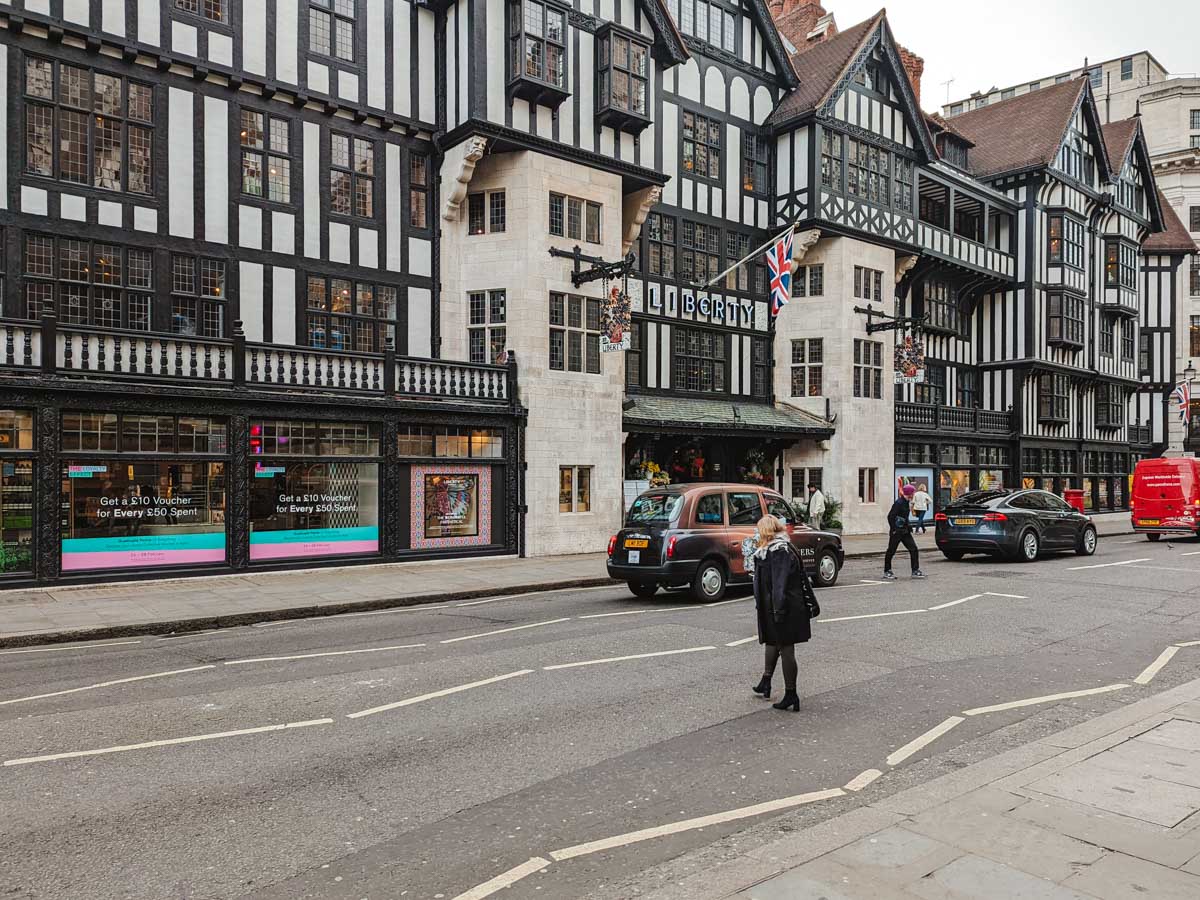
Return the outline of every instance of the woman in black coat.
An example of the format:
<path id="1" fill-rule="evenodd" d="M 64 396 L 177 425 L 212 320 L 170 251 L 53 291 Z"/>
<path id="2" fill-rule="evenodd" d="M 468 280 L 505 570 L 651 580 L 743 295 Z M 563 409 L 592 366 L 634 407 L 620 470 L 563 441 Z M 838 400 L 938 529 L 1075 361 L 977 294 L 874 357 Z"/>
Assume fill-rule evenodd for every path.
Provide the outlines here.
<path id="1" fill-rule="evenodd" d="M 796 688 L 798 671 L 794 645 L 810 640 L 811 630 L 807 596 L 813 590 L 796 550 L 792 547 L 784 525 L 775 516 L 766 516 L 757 523 L 757 545 L 751 557 L 759 642 L 765 645 L 765 663 L 763 678 L 753 690 L 767 699 L 770 695 L 771 682 L 778 660 L 782 658 L 786 693 L 781 701 L 773 705 L 775 709 L 799 711 L 799 699 Z"/>

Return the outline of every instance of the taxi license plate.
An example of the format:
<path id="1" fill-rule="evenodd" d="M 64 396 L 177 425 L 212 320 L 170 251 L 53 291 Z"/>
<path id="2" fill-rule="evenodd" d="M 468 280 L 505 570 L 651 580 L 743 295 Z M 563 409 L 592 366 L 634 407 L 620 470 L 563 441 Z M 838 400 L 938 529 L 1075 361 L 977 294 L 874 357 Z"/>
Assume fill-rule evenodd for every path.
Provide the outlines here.
<path id="1" fill-rule="evenodd" d="M 624 546 L 628 549 L 632 548 L 641 549 L 648 548 L 648 540 L 644 539 L 631 539 L 625 541 Z"/>
<path id="2" fill-rule="evenodd" d="M 960 526 L 972 526 L 977 524 L 977 520 L 973 518 L 957 518 L 953 520 L 953 524 Z"/>
<path id="3" fill-rule="evenodd" d="M 1138 524 L 1142 526 L 1158 526 L 1162 523 L 1160 519 L 1143 519 L 1138 521 Z"/>

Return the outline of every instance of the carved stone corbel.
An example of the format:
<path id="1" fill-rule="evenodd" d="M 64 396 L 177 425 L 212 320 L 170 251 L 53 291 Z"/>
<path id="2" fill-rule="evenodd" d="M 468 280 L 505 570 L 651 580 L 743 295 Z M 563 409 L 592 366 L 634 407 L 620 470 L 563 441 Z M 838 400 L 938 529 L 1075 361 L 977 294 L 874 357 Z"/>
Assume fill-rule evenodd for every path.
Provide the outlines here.
<path id="1" fill-rule="evenodd" d="M 821 235 L 819 229 L 809 229 L 804 231 L 796 233 L 793 239 L 792 273 L 794 274 L 810 249 L 818 243 Z"/>
<path id="2" fill-rule="evenodd" d="M 461 154 L 458 173 L 445 193 L 443 217 L 446 221 L 456 221 L 462 204 L 466 197 L 468 188 L 476 165 L 485 153 L 487 138 L 480 136 L 472 136 L 454 149 Z"/>
<path id="3" fill-rule="evenodd" d="M 622 256 L 627 255 L 639 236 L 642 227 L 651 209 L 661 198 L 661 186 L 652 186 L 625 196 L 623 203 L 623 214 L 624 226 L 622 234 Z"/>
<path id="4" fill-rule="evenodd" d="M 895 267 L 895 282 L 898 286 L 906 274 L 914 268 L 919 258 L 917 255 L 905 255 L 897 257 Z"/>

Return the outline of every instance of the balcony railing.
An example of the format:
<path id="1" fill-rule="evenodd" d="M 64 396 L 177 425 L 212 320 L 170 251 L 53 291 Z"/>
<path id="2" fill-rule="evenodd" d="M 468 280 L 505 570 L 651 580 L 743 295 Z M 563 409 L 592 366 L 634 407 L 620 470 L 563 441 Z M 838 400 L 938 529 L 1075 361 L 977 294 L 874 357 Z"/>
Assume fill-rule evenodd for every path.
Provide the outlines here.
<path id="1" fill-rule="evenodd" d="M 1140 446 L 1149 446 L 1152 442 L 1152 431 L 1150 426 L 1128 425 L 1128 440 L 1131 445 Z"/>
<path id="2" fill-rule="evenodd" d="M 200 387 L 245 388 L 285 391 L 319 391 L 365 396 L 474 402 L 500 406 L 516 406 L 516 360 L 502 366 L 399 356 L 390 348 L 379 354 L 251 343 L 246 340 L 239 321 L 234 323 L 234 338 L 222 339 L 182 335 L 138 333 L 60 325 L 52 312 L 46 312 L 38 322 L 0 320 L 0 372 L 26 375 L 40 373 L 48 376 L 175 384 Z"/>
<path id="3" fill-rule="evenodd" d="M 906 402 L 897 402 L 895 406 L 895 422 L 898 430 L 987 434 L 992 435 L 1010 435 L 1014 433 L 1013 413 Z"/>

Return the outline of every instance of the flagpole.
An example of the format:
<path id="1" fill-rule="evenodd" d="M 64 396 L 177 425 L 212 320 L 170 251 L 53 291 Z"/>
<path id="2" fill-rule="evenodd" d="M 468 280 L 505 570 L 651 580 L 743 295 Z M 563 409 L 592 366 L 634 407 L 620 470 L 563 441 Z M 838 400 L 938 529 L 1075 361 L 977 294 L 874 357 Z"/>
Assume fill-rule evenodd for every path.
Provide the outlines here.
<path id="1" fill-rule="evenodd" d="M 761 253 L 774 244 L 790 231 L 794 231 L 800 221 L 798 217 L 792 224 L 774 237 L 752 251 L 703 284 L 692 283 L 691 288 L 698 290 L 706 290 L 737 268 Z"/>

